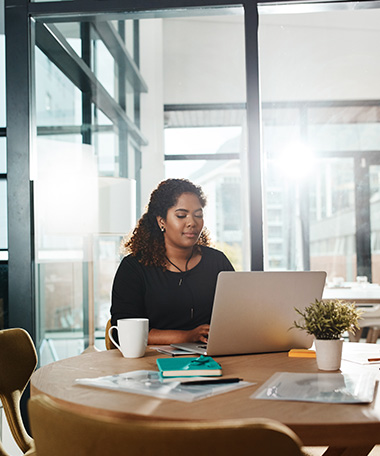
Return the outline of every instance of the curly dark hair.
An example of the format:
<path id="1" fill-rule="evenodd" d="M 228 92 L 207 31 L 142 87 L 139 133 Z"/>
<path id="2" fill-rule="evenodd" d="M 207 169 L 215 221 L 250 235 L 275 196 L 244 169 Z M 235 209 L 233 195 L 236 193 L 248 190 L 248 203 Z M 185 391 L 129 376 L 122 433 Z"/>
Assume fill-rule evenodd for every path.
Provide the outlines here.
<path id="1" fill-rule="evenodd" d="M 168 210 L 175 205 L 179 197 L 184 193 L 191 193 L 197 196 L 201 204 L 202 208 L 206 206 L 206 198 L 200 186 L 197 186 L 187 179 L 168 179 L 161 182 L 151 195 L 147 210 L 140 219 L 130 238 L 123 240 L 122 245 L 124 254 L 131 253 L 145 266 L 157 266 L 166 269 L 166 253 L 164 240 L 164 236 L 159 227 L 157 221 L 157 216 L 166 219 Z M 210 245 L 210 239 L 207 231 L 203 229 L 196 245 Z"/>

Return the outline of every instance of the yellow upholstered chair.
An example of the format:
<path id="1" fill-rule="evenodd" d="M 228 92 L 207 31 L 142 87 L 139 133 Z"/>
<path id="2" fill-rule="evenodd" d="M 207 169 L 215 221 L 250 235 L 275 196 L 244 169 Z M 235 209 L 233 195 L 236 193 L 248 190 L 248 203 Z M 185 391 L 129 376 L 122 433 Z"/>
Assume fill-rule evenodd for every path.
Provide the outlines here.
<path id="1" fill-rule="evenodd" d="M 302 454 L 300 441 L 293 431 L 276 421 L 264 419 L 253 419 L 205 422 L 206 421 L 166 421 L 113 418 L 80 413 L 43 395 L 31 397 L 28 404 L 30 420 L 38 456 L 65 456 L 69 455 L 82 456 L 163 456 L 209 456 L 213 454 L 220 456 L 230 456 L 234 455 L 245 456 L 298 456 Z"/>
<path id="2" fill-rule="evenodd" d="M 111 324 L 111 320 L 110 318 L 107 322 L 106 326 L 105 335 L 105 345 L 107 350 L 115 349 L 117 348 L 112 342 L 109 337 L 109 329 L 112 325 Z"/>
<path id="3" fill-rule="evenodd" d="M 24 426 L 20 410 L 20 400 L 23 393 L 37 364 L 37 354 L 32 339 L 26 331 L 20 328 L 13 328 L 15 329 L 0 330 L 0 398 L 11 431 L 16 443 L 25 454 L 30 455 L 35 454 L 33 440 L 28 434 Z M 0 456 L 7 455 L 0 441 Z"/>

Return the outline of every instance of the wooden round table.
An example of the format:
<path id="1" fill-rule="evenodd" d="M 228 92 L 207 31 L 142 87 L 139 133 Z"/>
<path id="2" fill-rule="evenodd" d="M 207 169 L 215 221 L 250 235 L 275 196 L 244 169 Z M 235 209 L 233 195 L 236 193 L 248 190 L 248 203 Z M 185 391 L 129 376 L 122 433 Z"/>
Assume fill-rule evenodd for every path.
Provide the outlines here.
<path id="1" fill-rule="evenodd" d="M 37 370 L 33 375 L 31 381 L 31 395 L 43 393 L 71 405 L 75 409 L 85 412 L 122 417 L 134 417 L 165 420 L 210 420 L 258 417 L 270 418 L 284 423 L 296 432 L 305 446 L 328 446 L 327 454 L 366 455 L 374 445 L 380 444 L 380 404 L 377 393 L 372 404 L 336 404 L 250 399 L 251 394 L 276 372 L 303 372 L 318 373 L 316 360 L 312 358 L 289 358 L 286 353 L 263 354 L 236 356 L 214 357 L 222 366 L 224 375 L 238 377 L 255 384 L 251 386 L 227 393 L 189 403 L 151 397 L 136 394 L 91 388 L 74 384 L 75 379 L 103 376 L 138 370 L 157 370 L 156 357 L 165 357 L 148 347 L 145 357 L 137 359 L 126 359 L 116 350 L 88 353 L 49 364 Z M 341 371 L 346 372 L 367 369 L 379 369 L 378 365 L 366 366 L 343 361 Z"/>

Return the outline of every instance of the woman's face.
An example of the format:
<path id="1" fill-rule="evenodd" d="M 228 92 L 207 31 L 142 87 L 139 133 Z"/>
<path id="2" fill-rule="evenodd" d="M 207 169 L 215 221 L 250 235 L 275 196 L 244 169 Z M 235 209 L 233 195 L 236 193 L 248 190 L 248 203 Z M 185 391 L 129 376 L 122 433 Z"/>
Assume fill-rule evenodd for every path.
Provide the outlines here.
<path id="1" fill-rule="evenodd" d="M 156 218 L 160 228 L 165 227 L 164 235 L 166 247 L 170 246 L 178 248 L 189 248 L 195 245 L 200 235 L 204 225 L 203 216 L 203 209 L 199 199 L 194 193 L 182 193 L 179 197 L 175 205 L 168 210 L 166 218 L 158 217 Z"/>

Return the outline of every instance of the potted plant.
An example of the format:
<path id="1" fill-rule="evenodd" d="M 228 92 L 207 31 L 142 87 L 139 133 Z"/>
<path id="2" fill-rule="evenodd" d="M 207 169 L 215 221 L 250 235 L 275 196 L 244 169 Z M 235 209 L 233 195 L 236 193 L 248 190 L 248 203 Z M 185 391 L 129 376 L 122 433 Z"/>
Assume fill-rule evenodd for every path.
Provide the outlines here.
<path id="1" fill-rule="evenodd" d="M 303 312 L 295 307 L 296 312 L 302 317 L 301 321 L 294 321 L 294 327 L 305 331 L 314 336 L 318 368 L 321 370 L 339 370 L 341 362 L 343 340 L 342 336 L 345 331 L 354 332 L 359 329 L 358 321 L 363 311 L 357 309 L 354 303 L 338 300 L 315 300 L 315 302 L 306 307 Z"/>

